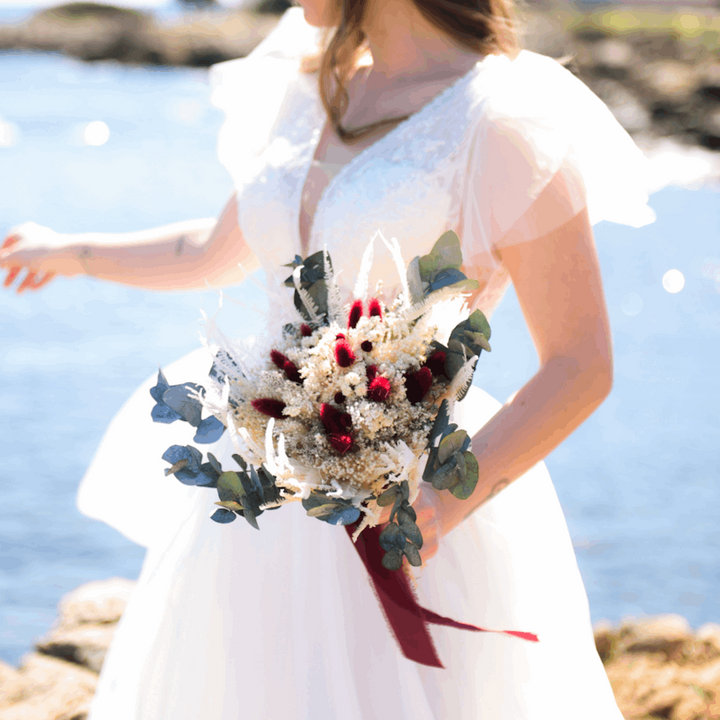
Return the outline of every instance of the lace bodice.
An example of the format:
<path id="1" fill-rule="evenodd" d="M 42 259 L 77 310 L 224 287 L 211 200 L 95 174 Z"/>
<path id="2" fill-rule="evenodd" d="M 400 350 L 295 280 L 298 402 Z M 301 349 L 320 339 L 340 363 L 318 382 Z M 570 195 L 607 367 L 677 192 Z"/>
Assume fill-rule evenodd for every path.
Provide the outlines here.
<path id="1" fill-rule="evenodd" d="M 515 61 L 503 56 L 487 56 L 418 111 L 361 152 L 342 168 L 330 170 L 331 178 L 317 202 L 309 229 L 308 254 L 327 247 L 344 290 L 352 289 L 364 248 L 378 230 L 387 238 L 397 238 L 406 262 L 429 251 L 439 236 L 450 228 L 458 232 L 463 243 L 467 274 L 480 282 L 481 291 L 475 303 L 489 315 L 508 285 L 508 274 L 499 260 L 498 249 L 507 236 L 523 241 L 561 224 L 587 204 L 596 215 L 640 225 L 652 218 L 637 170 L 627 169 L 641 160 L 638 150 L 599 100 L 563 68 L 550 59 L 524 52 Z M 300 58 L 312 49 L 318 33 L 303 22 L 301 8 L 289 9 L 272 35 L 250 57 L 214 67 L 215 103 L 229 115 L 220 137 L 219 154 L 233 176 L 237 188 L 240 229 L 270 278 L 285 279 L 285 264 L 302 251 L 300 232 L 302 196 L 326 118 L 317 87 L 317 75 L 300 72 Z M 398 279 L 384 244 L 377 243 L 371 284 L 382 277 L 387 287 Z M 539 202 L 553 184 L 565 194 L 563 204 Z M 604 135 L 611 136 L 610 148 L 590 149 Z M 618 179 L 610 166 L 618 157 L 625 171 Z M 577 125 L 594 116 L 591 128 Z M 508 231 L 523 227 L 526 237 Z M 573 143 L 578 131 L 586 133 Z"/>

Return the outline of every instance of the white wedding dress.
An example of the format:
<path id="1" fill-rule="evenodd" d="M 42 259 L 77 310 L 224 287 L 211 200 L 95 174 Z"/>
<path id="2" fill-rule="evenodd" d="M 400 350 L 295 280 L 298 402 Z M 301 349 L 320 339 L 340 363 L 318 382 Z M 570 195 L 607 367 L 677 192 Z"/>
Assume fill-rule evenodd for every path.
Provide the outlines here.
<path id="1" fill-rule="evenodd" d="M 442 539 L 439 552 L 416 577 L 420 604 L 444 616 L 483 627 L 536 632 L 538 644 L 503 635 L 429 626 L 445 669 L 428 668 L 405 659 L 389 631 L 360 560 L 344 530 L 307 517 L 299 502 L 259 517 L 260 532 L 239 521 L 227 527 L 210 521 L 216 492 L 182 485 L 164 474 L 161 455 L 169 445 L 191 443 L 192 428 L 150 422 L 152 377 L 133 395 L 113 421 L 80 488 L 78 506 L 87 515 L 101 519 L 148 548 L 145 564 L 105 662 L 90 720 L 533 720 L 618 720 L 622 718 L 594 645 L 588 602 L 561 507 L 544 463 L 535 466 Z M 509 283 L 496 250 L 504 242 L 530 241 L 566 221 L 587 204 L 592 220 L 608 219 L 638 226 L 651 221 L 642 156 L 605 107 L 588 89 L 554 61 L 525 51 L 514 60 L 490 55 L 420 110 L 361 153 L 334 176 L 318 203 L 310 234 L 310 253 L 327 245 L 341 280 L 351 288 L 363 249 L 376 230 L 399 240 L 406 261 L 426 252 L 449 227 L 459 231 L 468 267 L 484 288 L 478 304 L 489 315 Z M 301 251 L 298 224 L 303 188 L 325 120 L 314 76 L 300 73 L 299 60 L 318 37 L 297 8 L 288 11 L 275 31 L 250 57 L 213 68 L 214 102 L 228 113 L 219 144 L 220 159 L 231 172 L 237 188 L 241 231 L 261 262 L 269 283 L 280 283 L 289 271 L 281 267 Z M 475 386 L 456 410 L 456 421 L 473 435 L 500 407 L 499 403 Z M 212 361 L 203 348 L 164 369 L 171 383 L 205 379 Z M 377 249 L 374 274 L 391 284 L 398 278 L 388 255 Z M 232 468 L 227 434 L 210 450 Z"/>

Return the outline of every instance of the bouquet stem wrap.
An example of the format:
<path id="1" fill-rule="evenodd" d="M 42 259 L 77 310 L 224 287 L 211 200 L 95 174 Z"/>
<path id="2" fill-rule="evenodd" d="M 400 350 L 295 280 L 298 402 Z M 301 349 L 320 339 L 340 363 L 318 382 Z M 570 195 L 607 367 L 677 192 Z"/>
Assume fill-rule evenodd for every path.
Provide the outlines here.
<path id="1" fill-rule="evenodd" d="M 420 606 L 405 571 L 395 572 L 387 569 L 382 565 L 383 551 L 378 540 L 383 526 L 367 527 L 360 533 L 354 545 L 370 577 L 372 584 L 390 628 L 404 656 L 412 661 L 431 667 L 444 668 L 441 662 L 428 629 L 428 623 L 448 626 L 461 629 L 479 632 L 498 632 L 534 642 L 539 642 L 537 635 L 521 631 L 491 630 L 453 620 Z M 360 522 L 345 527 L 350 539 Z"/>

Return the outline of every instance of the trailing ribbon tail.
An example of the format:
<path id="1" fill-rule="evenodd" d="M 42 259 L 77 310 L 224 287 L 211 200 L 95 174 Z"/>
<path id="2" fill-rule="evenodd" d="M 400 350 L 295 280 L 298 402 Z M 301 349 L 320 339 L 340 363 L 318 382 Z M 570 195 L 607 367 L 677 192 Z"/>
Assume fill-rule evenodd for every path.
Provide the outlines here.
<path id="1" fill-rule="evenodd" d="M 404 656 L 413 661 L 432 667 L 443 668 L 427 626 L 430 623 L 479 632 L 493 632 L 502 633 L 538 643 L 536 634 L 520 631 L 490 630 L 473 625 L 459 622 L 442 616 L 419 605 L 407 575 L 402 571 L 393 572 L 382 566 L 383 551 L 378 540 L 382 526 L 370 528 L 365 528 L 358 537 L 354 545 L 370 577 L 373 587 L 389 626 Z M 351 540 L 359 521 L 345 527 Z"/>

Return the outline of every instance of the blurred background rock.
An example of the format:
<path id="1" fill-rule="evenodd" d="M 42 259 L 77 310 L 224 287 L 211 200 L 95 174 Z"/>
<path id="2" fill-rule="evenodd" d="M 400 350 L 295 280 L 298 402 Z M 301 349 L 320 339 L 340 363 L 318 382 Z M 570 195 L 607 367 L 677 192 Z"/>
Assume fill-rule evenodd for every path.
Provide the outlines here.
<path id="1" fill-rule="evenodd" d="M 651 139 L 671 136 L 687 144 L 720 151 L 720 3 L 701 0 L 680 4 L 674 2 L 638 0 L 630 4 L 525 0 L 520 11 L 525 47 L 561 59 L 608 104 L 620 122 L 643 146 Z M 74 2 L 43 9 L 20 22 L 0 24 L 0 50 L 23 49 L 59 52 L 87 61 L 112 60 L 126 63 L 200 67 L 246 55 L 273 27 L 281 13 L 291 4 L 284 0 L 261 0 L 228 9 L 214 0 L 175 0 L 175 12 L 167 14 L 89 2 Z"/>

